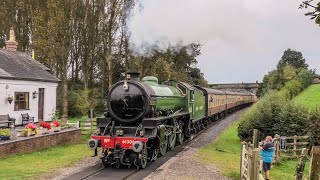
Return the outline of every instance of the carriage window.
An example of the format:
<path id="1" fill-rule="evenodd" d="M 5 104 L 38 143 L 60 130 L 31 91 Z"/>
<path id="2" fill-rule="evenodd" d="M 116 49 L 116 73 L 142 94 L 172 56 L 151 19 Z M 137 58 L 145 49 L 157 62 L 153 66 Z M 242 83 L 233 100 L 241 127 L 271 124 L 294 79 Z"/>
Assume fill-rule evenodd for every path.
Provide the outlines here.
<path id="1" fill-rule="evenodd" d="M 181 84 L 177 84 L 177 88 L 184 94 L 182 95 L 186 95 L 187 93 L 187 89 Z"/>

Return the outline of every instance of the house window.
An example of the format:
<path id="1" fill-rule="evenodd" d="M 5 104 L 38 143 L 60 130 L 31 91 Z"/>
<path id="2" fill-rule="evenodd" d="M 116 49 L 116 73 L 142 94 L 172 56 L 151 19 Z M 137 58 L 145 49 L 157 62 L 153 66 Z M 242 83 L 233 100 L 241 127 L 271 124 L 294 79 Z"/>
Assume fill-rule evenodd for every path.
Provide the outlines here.
<path id="1" fill-rule="evenodd" d="M 29 109 L 29 92 L 15 92 L 15 103 L 14 110 L 17 111 L 21 110 L 25 110 Z"/>

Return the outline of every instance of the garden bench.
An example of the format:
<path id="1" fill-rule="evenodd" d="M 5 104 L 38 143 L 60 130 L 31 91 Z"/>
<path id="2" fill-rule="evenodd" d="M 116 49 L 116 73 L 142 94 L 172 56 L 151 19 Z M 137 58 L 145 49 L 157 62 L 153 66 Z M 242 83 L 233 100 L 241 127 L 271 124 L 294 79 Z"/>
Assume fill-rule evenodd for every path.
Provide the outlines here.
<path id="1" fill-rule="evenodd" d="M 25 125 L 31 122 L 34 123 L 34 117 L 30 117 L 28 113 L 24 113 L 26 114 L 21 114 L 22 118 L 22 125 Z"/>
<path id="2" fill-rule="evenodd" d="M 9 118 L 11 117 L 7 114 L 8 115 L 0 115 L 0 128 L 4 128 L 8 127 L 8 128 L 15 124 L 15 119 L 13 118 Z"/>

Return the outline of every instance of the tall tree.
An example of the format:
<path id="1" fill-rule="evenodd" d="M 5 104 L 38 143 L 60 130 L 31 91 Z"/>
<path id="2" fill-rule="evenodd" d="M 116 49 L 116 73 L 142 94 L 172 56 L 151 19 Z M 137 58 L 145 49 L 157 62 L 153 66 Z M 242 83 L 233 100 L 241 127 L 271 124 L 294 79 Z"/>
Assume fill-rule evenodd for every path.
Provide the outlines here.
<path id="1" fill-rule="evenodd" d="M 303 58 L 302 53 L 294 50 L 288 49 L 284 51 L 284 53 L 279 62 L 277 66 L 277 69 L 280 69 L 286 66 L 287 65 L 289 65 L 297 69 L 302 68 L 306 69 L 308 68 L 308 64 L 306 64 L 306 60 Z"/>
<path id="2" fill-rule="evenodd" d="M 299 8 L 301 9 L 306 8 L 312 8 L 313 10 L 305 14 L 305 15 L 310 17 L 311 20 L 315 20 L 315 23 L 319 25 L 320 25 L 320 2 L 316 3 L 313 3 L 313 0 L 306 0 L 304 1 L 303 1 Z"/>

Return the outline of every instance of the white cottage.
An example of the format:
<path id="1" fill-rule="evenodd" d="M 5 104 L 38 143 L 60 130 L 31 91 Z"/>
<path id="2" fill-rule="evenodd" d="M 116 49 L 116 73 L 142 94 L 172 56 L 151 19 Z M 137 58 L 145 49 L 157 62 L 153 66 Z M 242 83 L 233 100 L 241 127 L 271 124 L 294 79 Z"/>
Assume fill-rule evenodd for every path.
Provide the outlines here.
<path id="1" fill-rule="evenodd" d="M 49 73 L 49 69 L 25 53 L 17 51 L 17 41 L 16 43 L 13 29 L 10 32 L 10 38 L 6 43 L 6 49 L 0 49 L 0 115 L 4 115 L 9 114 L 10 118 L 16 118 L 15 125 L 22 125 L 22 118 L 21 114 L 26 113 L 33 117 L 35 122 L 42 121 L 50 121 L 56 109 L 56 90 L 58 85 L 59 79 Z"/>

